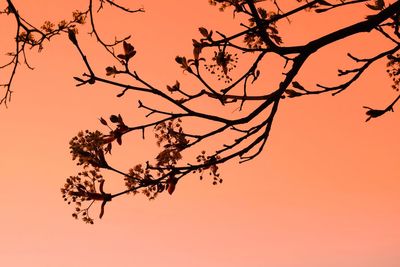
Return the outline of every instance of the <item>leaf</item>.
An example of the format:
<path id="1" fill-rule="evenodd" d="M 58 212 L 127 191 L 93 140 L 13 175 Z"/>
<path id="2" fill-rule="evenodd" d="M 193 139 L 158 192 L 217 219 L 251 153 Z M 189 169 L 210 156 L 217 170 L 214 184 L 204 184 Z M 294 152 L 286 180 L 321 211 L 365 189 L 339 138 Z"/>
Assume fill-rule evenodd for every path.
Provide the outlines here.
<path id="1" fill-rule="evenodd" d="M 366 112 L 366 115 L 370 116 L 366 119 L 366 123 L 367 122 L 372 118 L 376 118 L 380 116 L 381 116 L 387 112 L 386 108 L 385 110 L 381 110 L 373 109 L 369 107 L 364 106 L 363 108 L 368 109 Z M 394 110 L 392 109 L 388 109 L 392 111 Z"/>
<path id="2" fill-rule="evenodd" d="M 260 71 L 258 70 L 254 73 L 252 83 L 254 83 L 258 78 L 260 74 Z"/>
<path id="3" fill-rule="evenodd" d="M 111 67 L 112 66 L 108 66 L 107 68 L 106 66 L 106 75 L 108 76 L 115 75 L 117 72 L 117 70 L 115 66 Z"/>
<path id="4" fill-rule="evenodd" d="M 177 56 L 176 55 L 175 60 L 178 64 L 182 64 L 183 62 L 184 57 Z"/>
<path id="5" fill-rule="evenodd" d="M 322 13 L 327 11 L 331 9 L 328 8 L 321 8 L 313 10 L 317 13 Z"/>
<path id="6" fill-rule="evenodd" d="M 84 80 L 78 77 L 73 77 L 76 81 L 82 82 L 86 82 Z"/>
<path id="7" fill-rule="evenodd" d="M 101 117 L 100 119 L 99 119 L 102 124 L 106 126 L 108 125 L 106 120 L 105 119 Z"/>
<path id="8" fill-rule="evenodd" d="M 270 35 L 271 38 L 278 44 L 282 44 L 283 42 L 281 37 L 277 35 Z"/>
<path id="9" fill-rule="evenodd" d="M 169 184 L 168 188 L 168 192 L 171 196 L 175 190 L 175 184 L 171 184 L 173 183 Z"/>
<path id="10" fill-rule="evenodd" d="M 135 56 L 136 52 L 137 51 L 131 51 L 130 53 L 126 55 L 127 60 L 128 60 L 134 56 Z"/>
<path id="11" fill-rule="evenodd" d="M 110 117 L 110 121 L 114 123 L 117 123 L 118 121 L 118 116 L 114 115 L 111 115 Z"/>
<path id="12" fill-rule="evenodd" d="M 104 214 L 104 209 L 107 202 L 108 201 L 103 201 L 101 205 L 101 210 L 99 216 L 100 220 L 103 216 Z"/>
<path id="13" fill-rule="evenodd" d="M 103 194 L 105 194 L 104 190 L 104 186 L 105 180 L 104 179 L 100 181 L 99 187 L 99 191 Z"/>
<path id="14" fill-rule="evenodd" d="M 320 0 L 318 3 L 318 4 L 327 6 L 331 6 L 333 5 L 328 2 L 324 0 Z"/>
<path id="15" fill-rule="evenodd" d="M 134 51 L 134 47 L 129 43 L 125 41 L 124 40 L 123 45 L 125 55 L 127 55 L 133 52 L 131 51 Z"/>
<path id="16" fill-rule="evenodd" d="M 170 172 L 169 175 L 168 179 L 166 181 L 166 186 L 167 190 L 170 195 L 175 191 L 176 185 L 178 181 L 179 180 L 175 178 L 175 174 L 174 172 Z"/>
<path id="17" fill-rule="evenodd" d="M 107 154 L 107 153 L 111 154 L 112 148 L 112 143 L 110 143 L 112 142 L 108 143 L 105 149 L 105 153 Z"/>
<path id="18" fill-rule="evenodd" d="M 208 35 L 207 38 L 209 41 L 212 41 L 212 37 L 213 31 L 211 30 Z"/>
<path id="19" fill-rule="evenodd" d="M 160 193 L 164 191 L 165 187 L 163 184 L 159 183 L 157 185 L 157 192 Z"/>
<path id="20" fill-rule="evenodd" d="M 209 33 L 208 34 L 208 30 L 206 28 L 202 27 L 201 28 L 200 26 L 199 31 L 203 37 L 207 38 Z"/>
<path id="21" fill-rule="evenodd" d="M 288 96 L 289 97 L 291 98 L 301 96 L 302 94 L 294 90 L 290 89 L 286 89 L 285 92 Z"/>
<path id="22" fill-rule="evenodd" d="M 367 115 L 368 115 L 374 118 L 378 117 L 382 115 L 387 111 L 383 110 L 379 110 L 371 109 L 367 111 L 366 114 Z"/>
<path id="23" fill-rule="evenodd" d="M 122 117 L 119 113 L 118 117 L 118 121 L 120 125 L 125 125 L 123 121 Z"/>
<path id="24" fill-rule="evenodd" d="M 176 186 L 178 180 L 171 175 L 168 179 L 167 181 L 168 189 L 169 190 L 167 190 L 170 195 L 172 195 L 175 190 Z"/>
<path id="25" fill-rule="evenodd" d="M 76 37 L 75 31 L 71 29 L 68 29 L 68 36 L 70 40 L 74 45 L 78 45 L 78 43 Z"/>
<path id="26" fill-rule="evenodd" d="M 262 8 L 258 8 L 257 10 L 259 14 L 262 19 L 266 19 L 267 17 L 267 12 L 266 10 Z"/>
<path id="27" fill-rule="evenodd" d="M 304 87 L 299 83 L 296 81 L 294 81 L 293 83 L 292 81 L 292 85 L 293 87 L 301 90 L 306 91 Z"/>
<path id="28" fill-rule="evenodd" d="M 373 10 L 382 10 L 385 6 L 384 0 L 375 0 L 375 1 L 374 5 L 368 4 L 366 4 L 367 7 Z"/>
<path id="29" fill-rule="evenodd" d="M 122 145 L 122 139 L 121 135 L 118 135 L 116 139 L 117 143 L 120 145 Z"/>
<path id="30" fill-rule="evenodd" d="M 192 40 L 193 42 L 193 51 L 194 59 L 199 59 L 199 56 L 202 50 L 202 48 L 203 48 L 201 43 L 194 39 Z"/>

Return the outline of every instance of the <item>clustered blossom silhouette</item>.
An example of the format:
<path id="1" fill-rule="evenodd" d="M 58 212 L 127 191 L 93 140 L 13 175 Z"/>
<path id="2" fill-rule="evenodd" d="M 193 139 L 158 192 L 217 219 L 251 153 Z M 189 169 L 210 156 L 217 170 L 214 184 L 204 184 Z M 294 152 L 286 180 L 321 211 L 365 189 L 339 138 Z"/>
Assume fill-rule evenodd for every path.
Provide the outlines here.
<path id="1" fill-rule="evenodd" d="M 143 9 L 130 10 L 110 0 L 88 1 L 88 10 L 75 11 L 71 21 L 61 21 L 56 25 L 47 21 L 39 28 L 33 26 L 19 14 L 11 0 L 7 0 L 7 7 L 2 13 L 14 16 L 17 23 L 15 52 L 8 53 L 12 60 L 1 68 L 13 67 L 9 81 L 5 85 L 5 94 L 1 102 L 5 104 L 10 100 L 12 82 L 21 59 L 29 67 L 25 52 L 26 47 L 42 49 L 45 41 L 65 32 L 80 55 L 88 71 L 79 77 L 74 77 L 78 86 L 91 85 L 100 83 L 121 89 L 117 97 L 123 97 L 127 91 L 138 91 L 158 96 L 160 101 L 168 102 L 176 108 L 171 112 L 138 101 L 138 108 L 148 111 L 147 118 L 156 113 L 161 119 L 149 120 L 147 124 L 127 125 L 120 114 L 110 115 L 108 120 L 100 117 L 100 123 L 109 129 L 108 133 L 87 130 L 80 133 L 70 141 L 70 149 L 73 159 L 84 168 L 78 175 L 69 177 L 61 191 L 67 203 L 76 205 L 73 217 L 81 217 L 86 223 L 94 223 L 89 211 L 95 201 L 101 202 L 100 219 L 103 215 L 105 205 L 114 198 L 124 195 L 142 193 L 150 199 L 165 191 L 172 195 L 179 180 L 192 173 L 197 173 L 201 179 L 207 174 L 211 176 L 214 184 L 222 183 L 218 166 L 235 158 L 242 162 L 252 160 L 262 152 L 268 139 L 275 116 L 282 101 L 292 98 L 325 93 L 337 94 L 345 90 L 362 76 L 371 65 L 381 60 L 387 60 L 387 72 L 392 79 L 394 92 L 398 95 L 400 65 L 399 61 L 400 37 L 400 1 L 368 0 L 298 0 L 295 9 L 284 11 L 278 0 L 209 0 L 210 4 L 218 7 L 221 11 L 232 10 L 234 15 L 239 14 L 248 19 L 240 24 L 244 29 L 230 36 L 204 27 L 199 27 L 200 39 L 193 39 L 193 56 L 177 56 L 175 60 L 185 73 L 198 82 L 198 91 L 185 89 L 179 80 L 163 88 L 157 88 L 143 78 L 130 64 L 137 52 L 127 37 L 108 44 L 101 38 L 95 27 L 94 16 L 106 3 L 125 12 L 143 12 Z M 346 81 L 335 86 L 316 84 L 316 88 L 305 88 L 298 80 L 298 74 L 311 55 L 322 48 L 358 33 L 375 31 L 392 43 L 392 47 L 368 58 L 361 58 L 348 52 L 348 56 L 356 64 L 355 68 L 338 70 L 338 76 L 348 77 Z M 373 14 L 358 22 L 326 34 L 307 43 L 290 46 L 284 46 L 284 38 L 280 35 L 278 23 L 288 23 L 295 14 L 309 12 L 324 13 L 343 8 L 350 5 L 363 7 Z M 122 145 L 124 136 L 130 133 L 140 131 L 145 139 L 148 130 L 153 130 L 155 139 L 161 151 L 151 160 L 137 165 L 127 171 L 121 171 L 107 162 L 114 144 Z M 88 21 L 91 28 L 90 34 L 115 58 L 116 63 L 105 67 L 105 73 L 96 74 L 89 59 L 79 44 L 78 25 Z M 259 65 L 270 54 L 278 56 L 284 61 L 282 81 L 274 88 L 266 90 L 264 84 L 256 84 L 261 74 Z M 223 108 L 234 105 L 240 111 L 236 117 L 211 114 L 208 109 L 198 110 L 188 105 L 198 100 L 216 103 Z M 116 193 L 105 193 L 104 186 L 106 179 L 99 173 L 103 168 L 122 175 L 126 188 Z M 367 121 L 392 111 L 400 96 L 396 96 L 390 105 L 381 110 L 366 107 Z M 211 130 L 184 127 L 187 121 L 197 119 L 210 122 Z M 224 140 L 215 151 L 204 151 L 206 140 L 215 139 L 224 135 Z M 239 69 L 241 55 L 251 55 L 254 60 L 245 71 Z M 185 152 L 195 148 L 201 152 L 193 158 L 185 156 Z M 251 103 L 250 112 L 243 112 L 245 103 Z M 132 78 L 131 83 L 122 82 L 122 77 Z"/>

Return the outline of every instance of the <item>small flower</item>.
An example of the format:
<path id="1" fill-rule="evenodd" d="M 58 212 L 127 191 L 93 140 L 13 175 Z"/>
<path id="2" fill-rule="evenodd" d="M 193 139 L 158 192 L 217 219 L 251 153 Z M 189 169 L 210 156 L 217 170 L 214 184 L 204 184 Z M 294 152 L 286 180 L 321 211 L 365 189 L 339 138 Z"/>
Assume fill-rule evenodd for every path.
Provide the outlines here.
<path id="1" fill-rule="evenodd" d="M 51 22 L 49 21 L 45 21 L 43 25 L 41 26 L 41 30 L 42 29 L 47 33 L 48 33 L 52 32 L 55 25 Z"/>
<path id="2" fill-rule="evenodd" d="M 86 20 L 86 15 L 87 17 L 86 13 L 79 11 L 80 10 L 75 10 L 72 15 L 73 15 L 73 20 L 79 24 L 84 24 Z"/>

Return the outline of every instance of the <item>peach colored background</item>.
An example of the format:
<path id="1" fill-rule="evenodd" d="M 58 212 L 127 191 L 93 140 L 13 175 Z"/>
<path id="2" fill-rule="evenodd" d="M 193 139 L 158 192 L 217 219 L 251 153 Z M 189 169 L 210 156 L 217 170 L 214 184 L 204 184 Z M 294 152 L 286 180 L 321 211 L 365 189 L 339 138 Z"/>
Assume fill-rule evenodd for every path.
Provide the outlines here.
<path id="1" fill-rule="evenodd" d="M 210 180 L 200 181 L 194 176 L 179 184 L 173 196 L 163 195 L 151 203 L 142 196 L 119 198 L 108 205 L 105 216 L 93 226 L 74 220 L 71 216 L 72 209 L 63 202 L 59 190 L 67 176 L 76 174 L 79 170 L 70 159 L 67 142 L 80 130 L 101 128 L 97 118 L 120 112 L 131 122 L 141 119 L 141 112 L 136 110 L 137 95 L 131 94 L 121 99 L 114 97 L 119 91 L 105 86 L 75 87 L 72 77 L 85 71 L 77 53 L 65 38 L 57 38 L 40 53 L 29 54 L 35 72 L 20 68 L 14 84 L 15 94 L 9 108 L 0 109 L 0 266 L 99 266 L 142 266 L 239 267 L 243 266 L 266 267 L 395 267 L 400 265 L 400 172 L 399 113 L 391 113 L 365 124 L 363 105 L 383 107 L 395 97 L 384 69 L 384 62 L 373 66 L 362 79 L 347 91 L 333 98 L 329 95 L 289 100 L 284 102 L 277 116 L 269 143 L 263 154 L 252 162 L 239 166 L 234 161 L 223 167 L 224 184 L 212 187 Z M 147 13 L 128 15 L 112 12 L 105 13 L 98 25 L 111 39 L 114 33 L 132 33 L 132 42 L 138 51 L 134 61 L 135 68 L 148 80 L 159 86 L 173 83 L 177 77 L 182 77 L 181 70 L 173 61 L 176 55 L 190 55 L 192 38 L 199 38 L 197 27 L 202 26 L 232 32 L 238 28 L 239 20 L 232 21 L 231 12 L 221 13 L 209 6 L 206 1 L 166 1 L 144 0 L 132 2 L 131 7 L 145 7 Z M 328 84 L 335 81 L 335 69 L 355 66 L 344 55 L 349 51 L 361 56 L 367 56 L 388 47 L 386 42 L 374 36 L 361 35 L 322 50 L 312 58 L 302 74 L 302 85 L 312 86 L 317 82 Z M 281 31 L 287 44 L 302 43 L 365 16 L 365 8 L 333 14 L 314 24 L 320 16 L 310 15 L 309 21 L 300 16 L 293 17 L 293 23 Z M 55 21 L 68 17 L 77 6 L 85 7 L 85 1 L 32 1 L 20 0 L 15 2 L 22 14 L 28 14 L 38 25 L 46 18 Z M 114 160 L 126 169 L 153 155 L 137 135 L 127 140 L 130 150 L 116 149 Z M 102 73 L 111 60 L 86 37 L 86 30 L 82 29 L 78 36 L 97 70 Z M 2 15 L 0 19 L 1 55 L 11 49 L 11 40 L 14 28 L 12 18 Z M 186 77 L 185 84 L 189 85 L 194 81 Z"/>

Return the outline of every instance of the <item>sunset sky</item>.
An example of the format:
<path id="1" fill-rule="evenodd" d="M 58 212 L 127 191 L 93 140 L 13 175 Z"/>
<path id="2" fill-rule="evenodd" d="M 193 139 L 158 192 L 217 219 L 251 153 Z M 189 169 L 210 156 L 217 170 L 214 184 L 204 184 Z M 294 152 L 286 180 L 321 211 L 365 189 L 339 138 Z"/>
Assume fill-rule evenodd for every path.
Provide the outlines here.
<path id="1" fill-rule="evenodd" d="M 137 110 L 138 95 L 133 93 L 117 99 L 118 89 L 101 85 L 76 87 L 73 78 L 87 71 L 77 51 L 65 35 L 46 43 L 43 52 L 31 51 L 28 55 L 33 71 L 21 65 L 13 83 L 13 97 L 7 108 L 0 106 L 0 266 L 15 267 L 117 266 L 232 267 L 400 267 L 400 141 L 400 108 L 366 123 L 365 106 L 384 108 L 397 96 L 386 73 L 385 60 L 373 65 L 359 81 L 346 91 L 334 97 L 329 94 L 284 100 L 274 121 L 270 138 L 264 152 L 252 161 L 242 164 L 234 160 L 220 167 L 224 182 L 217 186 L 212 186 L 212 179 L 199 180 L 198 176 L 187 177 L 179 183 L 174 195 L 162 194 L 152 202 L 141 195 L 120 197 L 108 204 L 103 219 L 97 219 L 98 206 L 91 209 L 96 224 L 89 225 L 72 218 L 73 207 L 63 201 L 60 191 L 66 178 L 81 171 L 69 154 L 68 142 L 78 131 L 86 129 L 108 131 L 99 122 L 98 118 L 120 113 L 132 124 L 143 122 L 144 112 Z M 196 81 L 183 73 L 174 60 L 176 55 L 192 55 L 192 38 L 200 39 L 199 26 L 231 34 L 241 29 L 242 17 L 232 18 L 231 10 L 221 13 L 206 0 L 178 1 L 139 0 L 135 1 L 121 0 L 121 4 L 146 9 L 146 13 L 122 14 L 106 5 L 105 11 L 97 16 L 98 30 L 108 40 L 114 40 L 114 36 L 132 35 L 131 42 L 138 52 L 131 65 L 148 81 L 162 89 L 178 80 L 187 86 L 199 86 Z M 361 34 L 326 47 L 312 56 L 298 77 L 304 86 L 313 86 L 317 83 L 335 86 L 337 69 L 356 66 L 346 57 L 347 51 L 364 58 L 391 47 L 389 43 L 376 34 Z M 285 45 L 301 44 L 364 18 L 372 11 L 360 5 L 356 9 L 349 7 L 330 14 L 301 13 L 282 25 L 282 35 Z M 21 15 L 40 26 L 45 20 L 58 21 L 71 18 L 72 10 L 86 8 L 87 1 L 14 0 Z M 155 156 L 158 150 L 150 139 L 142 141 L 138 133 L 124 140 L 126 146 L 114 148 L 112 162 L 126 170 Z M 83 27 L 77 36 L 96 72 L 105 76 L 105 67 L 116 64 L 87 34 L 88 28 Z M 0 15 L 0 66 L 6 59 L 3 55 L 13 49 L 14 21 L 12 16 Z M 272 59 L 263 65 L 263 81 L 273 83 L 277 78 L 267 74 L 282 72 Z M 113 175 L 116 180 L 109 188 L 118 187 L 120 177 Z M 6 1 L 0 1 L 0 9 L 6 7 Z M 0 70 L 2 82 L 6 73 Z"/>

